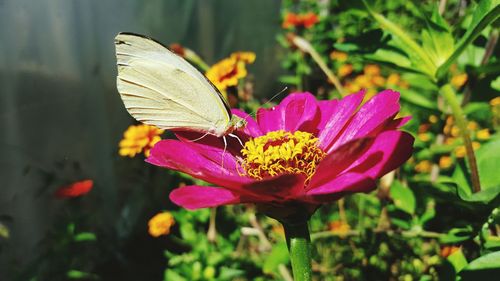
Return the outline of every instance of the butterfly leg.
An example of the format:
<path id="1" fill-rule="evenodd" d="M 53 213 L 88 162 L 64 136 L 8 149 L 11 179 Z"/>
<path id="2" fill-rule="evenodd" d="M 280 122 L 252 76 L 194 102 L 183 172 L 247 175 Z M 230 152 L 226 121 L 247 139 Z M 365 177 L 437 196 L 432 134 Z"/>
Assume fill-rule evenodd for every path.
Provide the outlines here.
<path id="1" fill-rule="evenodd" d="M 244 147 L 244 146 L 241 140 L 237 135 L 233 134 L 227 134 L 230 136 L 237 139 L 241 146 Z"/>

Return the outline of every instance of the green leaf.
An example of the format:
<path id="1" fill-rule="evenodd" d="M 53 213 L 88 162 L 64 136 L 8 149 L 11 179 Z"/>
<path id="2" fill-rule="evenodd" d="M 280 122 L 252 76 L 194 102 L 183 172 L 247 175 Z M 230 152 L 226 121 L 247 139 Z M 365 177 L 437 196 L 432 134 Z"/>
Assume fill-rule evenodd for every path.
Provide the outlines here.
<path id="1" fill-rule="evenodd" d="M 390 195 L 393 200 L 396 207 L 401 210 L 409 214 L 415 214 L 416 202 L 415 195 L 411 189 L 404 185 L 399 181 L 395 180 L 390 188 Z"/>
<path id="2" fill-rule="evenodd" d="M 448 255 L 447 260 L 451 263 L 455 270 L 455 272 L 460 272 L 463 268 L 467 266 L 468 263 L 461 249 L 459 249 L 449 256 Z"/>
<path id="3" fill-rule="evenodd" d="M 495 90 L 500 91 L 500 76 L 498 77 L 494 80 L 491 82 L 490 86 Z"/>
<path id="4" fill-rule="evenodd" d="M 0 222 L 0 237 L 6 238 L 6 239 L 10 237 L 10 233 L 9 229 L 5 225 Z"/>
<path id="5" fill-rule="evenodd" d="M 500 273 L 500 251 L 495 251 L 497 252 L 490 253 L 480 257 L 474 260 L 461 271 L 460 275 L 463 281 L 470 280 L 492 280 L 496 278 L 492 277 Z"/>
<path id="6" fill-rule="evenodd" d="M 435 217 L 436 213 L 435 209 L 435 205 L 434 201 L 431 201 L 427 203 L 426 209 L 425 211 L 419 219 L 419 224 L 422 225 L 422 226 L 433 218 Z"/>
<path id="7" fill-rule="evenodd" d="M 433 12 L 432 19 L 426 19 L 427 28 L 422 31 L 422 47 L 433 61 L 438 66 L 445 62 L 449 56 L 453 53 L 454 47 L 454 40 L 452 35 L 446 22 L 441 16 L 438 11 L 437 6 Z"/>
<path id="8" fill-rule="evenodd" d="M 164 281 L 186 281 L 189 280 L 185 278 L 181 276 L 181 275 L 174 271 L 170 269 L 165 270 Z"/>
<path id="9" fill-rule="evenodd" d="M 286 245 L 286 243 L 282 242 L 277 244 L 273 247 L 273 248 L 271 252 L 266 258 L 263 265 L 263 272 L 267 274 L 270 274 L 278 271 L 278 266 L 281 264 L 288 264 L 289 262 L 289 258 L 288 249 Z"/>
<path id="10" fill-rule="evenodd" d="M 74 237 L 74 241 L 78 242 L 89 241 L 96 241 L 97 239 L 96 235 L 94 233 L 90 232 L 83 232 L 76 234 Z"/>
<path id="11" fill-rule="evenodd" d="M 404 50 L 412 62 L 412 65 L 417 67 L 425 73 L 432 77 L 433 77 L 436 70 L 436 66 L 423 48 L 404 30 L 399 26 L 388 19 L 381 14 L 375 12 L 367 5 L 366 5 L 371 16 L 378 22 L 382 29 L 390 33 L 397 44 L 397 46 Z"/>
<path id="12" fill-rule="evenodd" d="M 472 17 L 472 20 L 466 32 L 459 41 L 455 50 L 445 62 L 439 67 L 437 71 L 436 76 L 440 79 L 446 75 L 449 68 L 452 64 L 466 48 L 469 44 L 473 42 L 480 34 L 482 30 L 499 18 L 500 14 L 500 0 L 482 0 L 474 10 L 474 13 Z"/>
<path id="13" fill-rule="evenodd" d="M 467 227 L 461 228 L 454 228 L 450 230 L 447 234 L 440 237 L 440 242 L 446 244 L 454 244 L 471 239 L 474 235 L 472 227 L 468 226 Z"/>
<path id="14" fill-rule="evenodd" d="M 429 99 L 425 97 L 420 93 L 419 92 L 408 89 L 405 90 L 400 92 L 401 96 L 402 99 L 413 104 L 429 109 L 436 110 L 438 109 L 437 104 L 436 102 Z"/>
<path id="15" fill-rule="evenodd" d="M 500 157 L 498 154 L 487 154 L 497 150 L 490 151 L 488 148 L 488 153 L 476 153 L 482 189 L 480 192 L 472 193 L 472 188 L 469 179 L 468 171 L 463 162 L 456 166 L 453 176 L 457 190 L 457 194 L 463 201 L 487 204 L 493 203 L 500 199 L 500 184 L 493 186 L 498 180 L 498 177 L 495 166 Z"/>
<path id="16" fill-rule="evenodd" d="M 90 280 L 94 280 L 98 279 L 98 276 L 94 274 L 77 270 L 69 270 L 66 274 L 66 276 L 70 279 L 81 279 Z"/>
<path id="17" fill-rule="evenodd" d="M 245 275 L 245 271 L 241 270 L 242 269 L 237 269 L 226 267 L 221 267 L 220 269 L 220 273 L 217 280 L 231 280 L 238 279 L 235 277 L 241 277 Z"/>
<path id="18" fill-rule="evenodd" d="M 479 148 L 476 154 L 477 160 L 481 183 L 483 189 L 500 186 L 500 177 L 498 174 L 498 163 L 500 163 L 500 138 L 496 138 Z"/>
<path id="19" fill-rule="evenodd" d="M 280 82 L 287 84 L 295 85 L 299 85 L 301 82 L 301 77 L 299 76 L 280 76 L 279 79 Z"/>

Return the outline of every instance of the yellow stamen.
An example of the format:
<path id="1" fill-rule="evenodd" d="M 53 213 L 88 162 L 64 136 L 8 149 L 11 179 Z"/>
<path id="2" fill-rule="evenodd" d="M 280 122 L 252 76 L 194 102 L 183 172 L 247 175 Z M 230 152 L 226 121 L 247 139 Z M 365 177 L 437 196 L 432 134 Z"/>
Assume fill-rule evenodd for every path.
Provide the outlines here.
<path id="1" fill-rule="evenodd" d="M 283 174 L 302 174 L 306 176 L 306 182 L 308 182 L 314 173 L 318 164 L 327 154 L 317 146 L 318 142 L 318 138 L 309 133 L 305 132 L 297 131 L 293 133 L 280 130 L 267 133 L 267 134 L 250 140 L 246 142 L 241 152 L 244 158 L 240 163 L 247 175 L 253 178 L 260 179 L 271 176 L 275 176 Z"/>

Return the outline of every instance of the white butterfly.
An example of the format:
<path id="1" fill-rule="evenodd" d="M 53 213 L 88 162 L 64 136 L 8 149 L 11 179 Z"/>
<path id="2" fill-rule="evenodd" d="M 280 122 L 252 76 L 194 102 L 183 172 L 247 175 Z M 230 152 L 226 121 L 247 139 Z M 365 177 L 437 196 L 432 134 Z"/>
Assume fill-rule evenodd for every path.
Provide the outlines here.
<path id="1" fill-rule="evenodd" d="M 192 131 L 222 137 L 229 135 L 235 130 L 246 126 L 246 120 L 231 114 L 230 107 L 228 103 L 215 86 L 201 73 L 184 59 L 173 53 L 160 43 L 144 36 L 127 33 L 121 33 L 116 36 L 115 41 L 118 71 L 117 88 L 128 111 L 138 121 L 164 129 L 184 131 Z"/>

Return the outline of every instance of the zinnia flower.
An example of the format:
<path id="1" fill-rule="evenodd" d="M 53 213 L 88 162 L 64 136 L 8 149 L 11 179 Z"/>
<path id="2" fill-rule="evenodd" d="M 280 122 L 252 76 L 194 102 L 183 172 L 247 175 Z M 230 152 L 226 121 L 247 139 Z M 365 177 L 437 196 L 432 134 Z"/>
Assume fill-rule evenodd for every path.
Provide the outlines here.
<path id="1" fill-rule="evenodd" d="M 170 228 L 176 223 L 172 214 L 168 212 L 163 212 L 157 214 L 150 219 L 148 223 L 148 231 L 150 235 L 154 237 L 158 237 L 162 235 L 168 235 L 170 232 Z"/>
<path id="2" fill-rule="evenodd" d="M 153 126 L 148 125 L 144 124 L 139 125 L 132 125 L 126 130 L 124 134 L 124 138 L 120 141 L 119 146 L 120 147 L 119 154 L 122 156 L 126 156 L 133 157 L 137 154 L 143 151 L 146 157 L 149 156 L 150 149 L 161 139 L 160 135 L 165 131 Z"/>
<path id="3" fill-rule="evenodd" d="M 235 52 L 228 58 L 226 58 L 213 65 L 205 74 L 208 79 L 221 91 L 225 90 L 229 87 L 238 85 L 238 80 L 247 76 L 246 64 L 254 63 L 255 59 L 255 54 L 251 52 Z"/>
<path id="4" fill-rule="evenodd" d="M 93 188 L 93 181 L 89 179 L 86 180 L 78 181 L 68 185 L 61 187 L 57 190 L 56 191 L 54 195 L 58 198 L 62 199 L 63 198 L 73 198 L 85 195 L 86 194 Z"/>
<path id="5" fill-rule="evenodd" d="M 270 109 L 259 108 L 256 121 L 244 112 L 234 109 L 232 113 L 245 119 L 248 123 L 244 129 L 235 132 L 244 143 L 243 148 L 237 140 L 229 137 L 227 149 L 220 138 L 208 136 L 196 142 L 189 141 L 199 135 L 191 133 L 177 133 L 179 140 L 162 140 L 155 145 L 146 161 L 152 164 L 180 171 L 218 186 L 212 187 L 194 185 L 181 187 L 171 192 L 170 199 L 175 203 L 188 209 L 194 209 L 241 203 L 256 203 L 259 210 L 283 222 L 297 215 L 307 219 L 319 205 L 338 199 L 349 193 L 372 191 L 376 186 L 376 180 L 404 163 L 411 156 L 414 138 L 409 134 L 398 130 L 410 117 L 394 119 L 400 110 L 399 93 L 386 89 L 360 107 L 364 95 L 363 91 L 346 97 L 340 100 L 318 101 L 311 93 L 300 93 L 290 94 L 278 105 Z"/>

